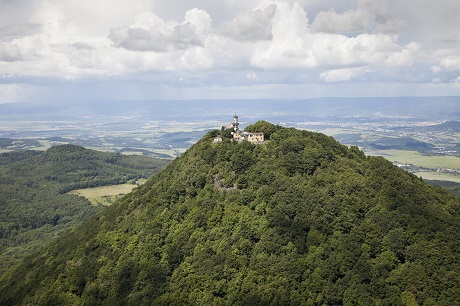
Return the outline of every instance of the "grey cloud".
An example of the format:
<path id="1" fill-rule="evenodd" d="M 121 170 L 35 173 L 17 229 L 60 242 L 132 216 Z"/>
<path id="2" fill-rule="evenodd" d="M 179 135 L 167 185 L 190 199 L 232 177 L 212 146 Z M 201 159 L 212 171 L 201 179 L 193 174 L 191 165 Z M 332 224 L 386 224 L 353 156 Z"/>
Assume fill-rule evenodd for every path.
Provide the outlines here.
<path id="1" fill-rule="evenodd" d="M 4 43 L 0 43 L 0 61 L 4 61 L 9 62 L 17 61 L 22 59 L 22 55 L 20 51 L 18 46 L 10 44 Z"/>
<path id="2" fill-rule="evenodd" d="M 332 9 L 326 12 L 322 11 L 317 14 L 313 23 L 311 27 L 312 32 L 335 33 L 345 33 L 366 32 L 366 28 L 363 22 L 364 20 L 360 14 L 355 11 L 348 11 L 342 14 L 338 14 Z"/>
<path id="3" fill-rule="evenodd" d="M 185 23 L 181 24 L 177 24 L 171 33 L 163 33 L 153 27 L 147 29 L 141 28 L 122 27 L 110 30 L 109 38 L 113 41 L 115 46 L 135 51 L 148 51 L 165 52 L 175 50 L 183 50 L 190 46 L 197 46 L 202 45 L 202 43 L 196 32 L 195 26 L 189 23 Z"/>
<path id="4" fill-rule="evenodd" d="M 72 44 L 73 47 L 78 50 L 91 50 L 95 49 L 94 46 L 91 45 L 86 43 L 80 42 L 74 42 L 76 43 Z"/>
<path id="5" fill-rule="evenodd" d="M 387 34 L 400 33 L 405 27 L 404 23 L 380 1 L 366 0 L 360 0 L 356 10 L 351 9 L 339 14 L 333 9 L 326 11 L 319 12 L 316 16 L 311 26 L 312 32 L 337 33 L 343 33 L 347 34 L 352 33 L 358 34 L 365 33 L 382 33 Z"/>
<path id="6" fill-rule="evenodd" d="M 272 39 L 272 22 L 271 20 L 276 11 L 276 5 L 271 5 L 263 10 L 256 10 L 244 12 L 239 14 L 230 22 L 222 24 L 218 32 L 235 40 L 249 41 L 270 40 Z"/>
<path id="7" fill-rule="evenodd" d="M 394 12 L 393 12 L 384 5 L 383 2 L 372 0 L 361 0 L 359 7 L 370 14 L 373 18 L 371 25 L 373 33 L 384 33 L 389 34 L 394 33 L 398 33 L 405 29 L 405 25 L 403 21 L 396 16 Z"/>
<path id="8" fill-rule="evenodd" d="M 460 41 L 460 11 L 460 1 L 443 0 L 435 1 L 425 1 L 421 2 L 416 0 L 407 0 L 403 1 L 398 1 L 398 9 L 396 12 L 405 22 L 407 26 L 404 32 L 400 34 L 400 39 L 407 42 L 414 41 L 421 42 L 425 50 L 436 49 L 452 48 L 458 54 L 458 44 Z"/>
<path id="9" fill-rule="evenodd" d="M 197 34 L 195 26 L 188 23 L 184 24 L 179 24 L 175 26 L 173 36 L 172 34 L 169 38 L 174 49 L 185 49 L 189 46 L 198 46 L 203 44 Z"/>
<path id="10" fill-rule="evenodd" d="M 32 35 L 40 32 L 42 28 L 42 24 L 32 23 L 22 23 L 24 24 L 19 24 L 11 25 L 4 27 L 0 28 L 0 37 L 3 38 L 12 38 Z"/>

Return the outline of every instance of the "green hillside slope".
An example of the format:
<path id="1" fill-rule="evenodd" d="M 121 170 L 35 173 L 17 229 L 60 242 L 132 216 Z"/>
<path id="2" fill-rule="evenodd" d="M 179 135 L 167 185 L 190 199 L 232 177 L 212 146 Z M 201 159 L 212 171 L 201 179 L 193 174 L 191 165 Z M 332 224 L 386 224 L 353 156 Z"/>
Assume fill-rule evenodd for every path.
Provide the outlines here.
<path id="1" fill-rule="evenodd" d="M 420 179 L 399 169 L 381 157 L 367 157 L 355 147 L 348 148 L 322 134 L 283 128 L 258 121 L 250 130 L 262 129 L 270 134 L 266 144 L 234 143 L 226 139 L 220 143 L 212 143 L 219 131 L 212 131 L 159 174 L 115 204 L 38 252 L 4 275 L 0 281 L 0 304 L 75 305 L 404 305 L 455 305 L 460 299 L 460 198 L 437 187 L 429 186 Z"/>
<path id="2" fill-rule="evenodd" d="M 46 242 L 48 238 L 53 238 L 63 231 L 87 219 L 102 208 L 91 205 L 86 199 L 64 193 L 74 189 L 123 183 L 140 178 L 148 178 L 161 169 L 168 161 L 136 156 L 126 156 L 95 151 L 72 145 L 64 145 L 51 148 L 45 152 L 29 151 L 6 153 L 0 154 L 0 273 L 4 272 L 5 268 Z"/>

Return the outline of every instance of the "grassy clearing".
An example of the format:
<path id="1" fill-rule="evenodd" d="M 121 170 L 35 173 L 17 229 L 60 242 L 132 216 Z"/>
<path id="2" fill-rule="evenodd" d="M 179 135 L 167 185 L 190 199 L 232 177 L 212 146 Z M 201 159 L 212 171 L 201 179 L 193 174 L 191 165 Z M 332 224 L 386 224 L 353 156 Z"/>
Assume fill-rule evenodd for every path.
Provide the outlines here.
<path id="1" fill-rule="evenodd" d="M 421 178 L 428 180 L 447 181 L 450 181 L 458 183 L 460 183 L 460 177 L 448 174 L 435 172 L 418 172 L 413 174 L 419 177 L 423 177 Z"/>
<path id="2" fill-rule="evenodd" d="M 127 184 L 113 185 L 91 188 L 75 190 L 68 193 L 74 195 L 81 196 L 87 199 L 94 205 L 99 205 L 99 204 L 107 206 L 111 205 L 118 198 L 132 191 L 138 184 L 140 185 L 146 182 L 146 179 L 142 179 L 133 184 Z"/>
<path id="3" fill-rule="evenodd" d="M 169 150 L 165 149 L 156 149 L 151 151 L 154 153 L 155 153 L 167 155 L 171 157 L 171 158 L 175 158 L 179 156 L 181 154 L 187 150 L 187 148 L 176 148 L 178 149 L 173 149 Z"/>
<path id="4" fill-rule="evenodd" d="M 335 128 L 316 128 L 312 127 L 314 128 L 309 128 L 308 130 L 325 134 L 329 136 L 334 136 L 340 134 L 352 134 L 352 132 L 351 131 L 347 129 Z M 360 134 L 358 133 L 353 133 L 356 134 Z"/>
<path id="5" fill-rule="evenodd" d="M 126 155 L 137 155 L 142 156 L 143 154 L 142 152 L 136 151 L 123 151 L 123 154 Z"/>
<path id="6" fill-rule="evenodd" d="M 425 156 L 415 151 L 391 150 L 386 150 L 384 151 L 380 151 L 385 158 L 392 162 L 396 161 L 400 163 L 408 164 L 412 164 L 416 166 L 434 169 L 438 167 L 444 168 L 459 169 L 460 167 L 460 158 L 452 156 Z"/>
<path id="7" fill-rule="evenodd" d="M 38 140 L 38 141 L 41 145 L 41 147 L 33 148 L 37 150 L 42 150 L 44 151 L 52 147 L 52 142 L 48 140 Z"/>

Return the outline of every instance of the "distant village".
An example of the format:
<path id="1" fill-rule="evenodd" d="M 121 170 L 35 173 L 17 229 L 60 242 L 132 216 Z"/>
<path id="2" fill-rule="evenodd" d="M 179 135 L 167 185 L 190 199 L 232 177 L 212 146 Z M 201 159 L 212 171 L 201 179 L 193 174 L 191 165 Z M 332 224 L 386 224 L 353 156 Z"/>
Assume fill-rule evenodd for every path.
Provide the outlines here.
<path id="1" fill-rule="evenodd" d="M 237 116 L 236 113 L 233 117 L 233 121 L 227 126 L 222 126 L 222 130 L 234 130 L 231 132 L 232 138 L 233 140 L 237 142 L 248 141 L 252 143 L 263 143 L 265 140 L 264 133 L 262 132 L 251 132 L 241 131 L 239 128 L 238 114 Z M 223 141 L 221 137 L 217 137 L 213 139 L 215 143 Z"/>

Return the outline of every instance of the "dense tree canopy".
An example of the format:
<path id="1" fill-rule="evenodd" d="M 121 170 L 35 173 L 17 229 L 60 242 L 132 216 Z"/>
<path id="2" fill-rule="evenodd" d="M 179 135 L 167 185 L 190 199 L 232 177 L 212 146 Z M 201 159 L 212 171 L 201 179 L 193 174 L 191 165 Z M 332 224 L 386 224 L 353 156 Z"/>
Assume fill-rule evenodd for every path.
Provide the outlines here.
<path id="1" fill-rule="evenodd" d="M 276 125 L 276 126 L 266 121 L 260 120 L 253 124 L 248 125 L 245 129 L 245 131 L 250 132 L 263 132 L 267 140 L 270 139 L 271 135 L 279 129 L 281 128 L 280 126 Z"/>
<path id="2" fill-rule="evenodd" d="M 50 148 L 46 152 L 30 151 L 13 152 L 0 154 L 0 273 L 17 260 L 46 242 L 48 238 L 53 238 L 65 230 L 87 219 L 102 208 L 91 205 L 88 201 L 83 198 L 65 193 L 76 189 L 123 183 L 141 178 L 148 178 L 161 169 L 168 161 L 139 156 L 126 156 L 118 154 L 99 152 L 72 145 L 63 145 Z"/>
<path id="3" fill-rule="evenodd" d="M 212 131 L 159 174 L 112 206 L 93 217 L 82 226 L 66 234 L 4 275 L 0 281 L 0 304 L 81 305 L 106 304 L 167 305 L 455 305 L 460 299 L 460 198 L 437 187 L 429 186 L 420 179 L 397 168 L 383 158 L 366 156 L 356 147 L 349 148 L 322 134 L 277 127 L 263 122 L 264 133 L 270 130 L 270 140 L 263 145 L 255 145 L 248 142 L 238 143 L 225 139 L 220 143 L 213 143 L 213 138 L 220 131 Z"/>

